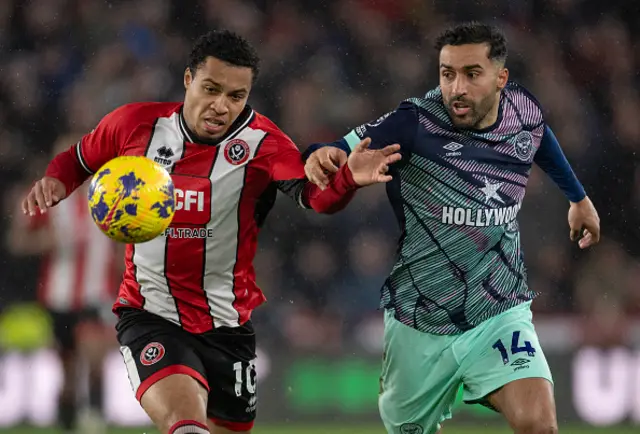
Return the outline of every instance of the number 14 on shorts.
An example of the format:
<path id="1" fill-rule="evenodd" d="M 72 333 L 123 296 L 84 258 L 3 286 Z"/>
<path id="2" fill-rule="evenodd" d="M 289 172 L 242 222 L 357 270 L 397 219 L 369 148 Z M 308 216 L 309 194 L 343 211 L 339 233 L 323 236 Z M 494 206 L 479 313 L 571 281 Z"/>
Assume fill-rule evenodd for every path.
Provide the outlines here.
<path id="1" fill-rule="evenodd" d="M 520 336 L 520 331 L 514 331 L 512 335 L 511 346 L 511 354 L 514 355 L 523 352 L 525 352 L 531 357 L 535 356 L 536 349 L 532 346 L 530 341 L 524 341 L 524 346 L 519 346 Z M 503 361 L 505 365 L 509 363 L 509 355 L 506 348 L 501 339 L 500 339 L 493 344 L 492 348 L 499 351 Z"/>

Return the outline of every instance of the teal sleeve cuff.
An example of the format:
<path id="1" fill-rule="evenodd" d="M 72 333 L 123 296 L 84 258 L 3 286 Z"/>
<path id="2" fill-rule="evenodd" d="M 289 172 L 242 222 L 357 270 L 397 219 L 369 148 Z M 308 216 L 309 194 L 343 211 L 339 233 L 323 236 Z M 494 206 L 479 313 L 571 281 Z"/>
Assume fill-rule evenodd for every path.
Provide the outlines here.
<path id="1" fill-rule="evenodd" d="M 345 136 L 344 139 L 351 150 L 353 150 L 358 143 L 362 140 L 353 129 L 352 131 Z"/>

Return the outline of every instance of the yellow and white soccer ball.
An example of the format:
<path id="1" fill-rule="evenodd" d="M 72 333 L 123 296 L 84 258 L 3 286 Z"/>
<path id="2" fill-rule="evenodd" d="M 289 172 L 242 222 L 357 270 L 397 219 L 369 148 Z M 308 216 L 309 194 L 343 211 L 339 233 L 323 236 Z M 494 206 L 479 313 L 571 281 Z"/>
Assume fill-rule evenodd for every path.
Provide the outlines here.
<path id="1" fill-rule="evenodd" d="M 103 233 L 114 240 L 125 243 L 141 243 L 151 240 L 164 232 L 172 221 L 175 211 L 174 185 L 168 172 L 160 165 L 146 157 L 138 156 L 122 156 L 109 161 L 96 172 L 91 181 L 88 194 L 89 210 L 94 221 Z"/>

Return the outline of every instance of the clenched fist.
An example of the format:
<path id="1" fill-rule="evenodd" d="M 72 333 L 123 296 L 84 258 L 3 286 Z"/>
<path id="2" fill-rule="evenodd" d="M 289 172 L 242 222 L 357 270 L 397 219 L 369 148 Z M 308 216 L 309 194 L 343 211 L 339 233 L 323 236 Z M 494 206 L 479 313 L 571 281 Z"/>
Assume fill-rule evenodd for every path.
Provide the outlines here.
<path id="1" fill-rule="evenodd" d="M 570 228 L 570 239 L 574 241 L 578 240 L 579 246 L 582 250 L 598 243 L 600 239 L 600 219 L 596 210 L 593 204 L 589 198 L 585 197 L 582 201 L 575 203 L 571 203 L 568 215 L 568 220 Z"/>

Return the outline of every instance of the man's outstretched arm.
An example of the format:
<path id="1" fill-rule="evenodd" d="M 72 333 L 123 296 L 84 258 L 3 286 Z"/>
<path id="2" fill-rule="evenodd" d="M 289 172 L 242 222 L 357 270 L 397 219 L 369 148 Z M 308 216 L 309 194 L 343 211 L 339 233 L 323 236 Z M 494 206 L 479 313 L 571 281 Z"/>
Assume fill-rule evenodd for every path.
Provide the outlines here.
<path id="1" fill-rule="evenodd" d="M 418 124 L 417 106 L 409 102 L 403 102 L 395 110 L 380 117 L 368 123 L 356 127 L 341 139 L 330 143 L 316 143 L 309 146 L 303 155 L 305 162 L 305 173 L 309 180 L 315 184 L 324 187 L 329 183 L 329 174 L 334 174 L 347 160 L 352 151 L 365 139 L 369 139 L 371 150 L 378 150 L 393 144 L 398 144 L 403 155 L 410 154 L 415 138 Z"/>
<path id="2" fill-rule="evenodd" d="M 353 179 L 353 175 L 347 165 L 339 170 L 332 179 L 328 187 L 323 190 L 305 178 L 282 181 L 275 181 L 279 190 L 294 200 L 302 209 L 312 209 L 318 213 L 329 214 L 335 213 L 345 208 L 354 196 L 356 191 L 359 187 Z"/>
<path id="3" fill-rule="evenodd" d="M 320 187 L 308 181 L 304 174 L 304 167 L 300 153 L 293 143 L 285 143 L 272 166 L 272 178 L 280 190 L 296 201 L 301 208 L 311 208 L 320 213 L 331 214 L 344 209 L 352 198 L 358 188 L 376 183 L 387 182 L 393 179 L 387 173 L 389 165 L 400 160 L 399 145 L 391 145 L 379 150 L 369 150 L 370 138 L 356 146 L 346 162 L 331 178 L 327 186 Z"/>

